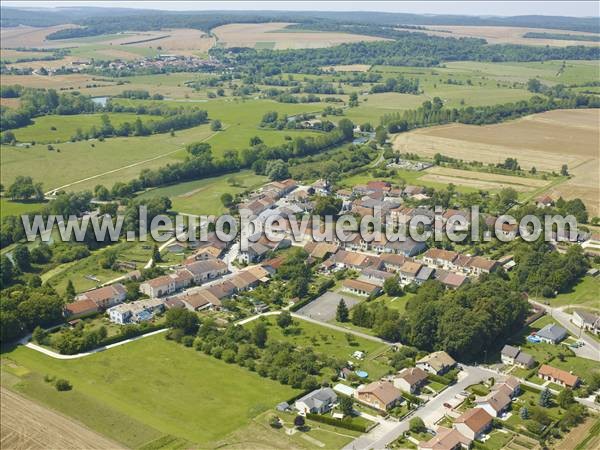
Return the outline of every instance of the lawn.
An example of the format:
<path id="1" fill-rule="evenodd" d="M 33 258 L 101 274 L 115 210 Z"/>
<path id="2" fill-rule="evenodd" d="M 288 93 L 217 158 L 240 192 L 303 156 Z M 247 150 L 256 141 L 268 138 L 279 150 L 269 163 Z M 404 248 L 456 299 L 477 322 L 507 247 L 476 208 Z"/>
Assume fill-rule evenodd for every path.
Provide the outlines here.
<path id="1" fill-rule="evenodd" d="M 63 142 L 70 140 L 76 133 L 78 128 L 84 133 L 89 132 L 93 126 L 100 130 L 102 122 L 101 119 L 102 114 L 81 114 L 77 115 L 49 115 L 40 117 L 33 119 L 34 123 L 25 127 L 14 130 L 16 139 L 21 142 L 35 142 L 41 144 Z M 108 115 L 113 126 L 117 127 L 126 122 L 133 124 L 139 118 L 144 122 L 161 120 L 159 116 L 139 115 L 131 113 L 109 113 Z"/>
<path id="2" fill-rule="evenodd" d="M 600 303 L 599 299 L 600 291 L 600 277 L 596 277 L 584 276 L 578 284 L 574 286 L 570 292 L 566 293 L 560 294 L 554 299 L 543 299 L 543 301 L 547 302 L 552 306 L 556 306 L 575 305 L 584 306 L 600 309 Z"/>
<path id="3" fill-rule="evenodd" d="M 489 439 L 485 441 L 484 445 L 485 449 L 490 450 L 499 450 L 505 448 L 506 444 L 511 440 L 514 435 L 512 432 L 505 430 L 493 430 L 490 434 Z"/>
<path id="4" fill-rule="evenodd" d="M 2 355 L 30 371 L 15 387 L 19 391 L 68 415 L 73 416 L 91 428 L 131 447 L 136 447 L 164 435 L 171 435 L 197 444 L 204 448 L 246 425 L 260 413 L 297 394 L 297 390 L 266 379 L 236 365 L 230 365 L 165 339 L 161 334 L 81 359 L 64 361 L 52 359 L 22 346 Z M 68 379 L 73 385 L 73 391 L 59 393 L 41 380 L 45 374 Z"/>
<path id="5" fill-rule="evenodd" d="M 172 209 L 180 213 L 213 215 L 224 214 L 227 210 L 223 205 L 220 198 L 222 194 L 229 193 L 233 195 L 257 188 L 266 182 L 267 178 L 256 174 L 248 169 L 237 173 L 229 174 L 217 177 L 176 184 L 176 185 L 150 190 L 138 197 L 144 199 L 161 196 L 168 196 L 172 201 Z M 236 183 L 231 183 L 232 178 Z"/>
<path id="6" fill-rule="evenodd" d="M 294 328 L 300 329 L 298 334 L 291 333 L 284 335 L 281 328 L 276 325 L 276 318 L 270 316 L 267 320 L 268 328 L 268 339 L 278 341 L 288 341 L 299 347 L 312 347 L 316 353 L 320 353 L 345 360 L 352 360 L 356 367 L 369 372 L 369 379 L 374 380 L 387 373 L 390 367 L 375 358 L 380 354 L 388 349 L 388 345 L 353 336 L 353 345 L 349 344 L 345 333 L 330 329 L 320 325 L 294 318 Z M 366 353 L 365 359 L 361 361 L 352 359 L 351 355 L 355 350 L 360 350 Z M 255 324 L 251 323 L 247 325 L 250 329 Z"/>

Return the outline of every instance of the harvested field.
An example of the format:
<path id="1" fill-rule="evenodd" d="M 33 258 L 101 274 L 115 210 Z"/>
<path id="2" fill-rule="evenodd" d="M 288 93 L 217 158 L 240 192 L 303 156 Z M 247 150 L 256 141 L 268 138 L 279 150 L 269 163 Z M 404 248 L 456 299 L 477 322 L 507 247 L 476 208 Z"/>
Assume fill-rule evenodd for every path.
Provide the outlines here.
<path id="1" fill-rule="evenodd" d="M 452 183 L 456 185 L 461 185 L 477 189 L 490 190 L 497 190 L 510 187 L 520 192 L 529 192 L 549 184 L 549 182 L 544 180 L 490 173 L 439 167 L 433 167 L 425 171 L 428 173 L 420 179 L 440 183 Z"/>
<path id="2" fill-rule="evenodd" d="M 221 26 L 212 30 L 217 37 L 218 42 L 226 47 L 248 47 L 255 48 L 257 43 L 264 48 L 264 43 L 274 43 L 273 49 L 317 48 L 333 46 L 348 42 L 369 41 L 378 41 L 386 39 L 369 36 L 365 36 L 346 33 L 333 32 L 291 31 L 284 30 L 289 23 L 274 23 L 250 24 L 230 24 Z"/>
<path id="3" fill-rule="evenodd" d="M 130 47 L 139 48 L 151 48 L 155 49 L 160 46 L 162 52 L 190 55 L 207 52 L 215 43 L 215 39 L 208 36 L 200 30 L 188 29 L 163 29 L 165 30 L 132 33 L 124 33 L 116 35 L 108 35 L 102 40 L 102 36 L 98 36 L 94 44 L 106 45 L 115 47 L 117 48 L 104 51 L 111 53 L 109 56 L 119 57 L 118 52 L 126 52 Z M 84 40 L 73 39 L 68 41 L 71 45 L 79 43 L 85 44 Z"/>
<path id="4" fill-rule="evenodd" d="M 18 98 L 3 98 L 1 99 L 0 100 L 0 104 L 2 107 L 11 108 L 18 108 L 20 104 L 20 99 Z"/>
<path id="5" fill-rule="evenodd" d="M 92 431 L 71 419 L 48 409 L 21 396 L 5 388 L 1 388 L 1 440 L 2 448 L 8 450 L 33 449 L 112 449 L 121 448 L 120 445 Z"/>
<path id="6" fill-rule="evenodd" d="M 598 36 L 594 33 L 580 32 L 551 29 L 547 29 L 516 27 L 474 26 L 461 26 L 429 25 L 425 31 L 419 30 L 431 35 L 443 37 L 460 37 L 483 38 L 490 44 L 499 44 L 503 43 L 529 45 L 547 45 L 561 47 L 577 45 L 595 46 L 599 46 L 600 42 L 548 39 L 526 38 L 522 36 L 528 32 L 562 34 L 583 35 Z"/>
<path id="7" fill-rule="evenodd" d="M 350 65 L 343 65 L 329 66 L 321 67 L 322 70 L 334 71 L 339 72 L 365 72 L 370 71 L 371 65 L 367 64 L 352 64 Z"/>
<path id="8" fill-rule="evenodd" d="M 77 27 L 77 25 L 67 24 L 40 28 L 27 26 L 11 27 L 2 28 L 0 31 L 0 35 L 1 47 L 6 48 L 33 47 L 37 48 L 52 47 L 60 47 L 66 45 L 56 45 L 55 41 L 50 41 L 46 40 L 46 36 L 50 34 L 63 29 Z"/>
<path id="9" fill-rule="evenodd" d="M 117 83 L 102 82 L 94 81 L 92 76 L 81 74 L 71 74 L 69 75 L 56 75 L 52 76 L 30 75 L 10 75 L 2 76 L 2 84 L 6 85 L 15 84 L 19 84 L 26 87 L 41 88 L 50 88 L 60 90 L 61 88 L 68 89 L 72 88 L 78 90 L 83 88 L 87 85 L 93 84 L 111 86 Z M 125 89 L 123 86 L 119 86 L 119 93 Z"/>
<path id="10" fill-rule="evenodd" d="M 593 215 L 597 215 L 599 210 L 598 199 L 600 195 L 598 184 L 600 155 L 599 156 L 600 138 L 598 125 L 600 121 L 600 110 L 558 110 L 534 115 L 512 121 L 499 124 L 480 126 L 456 124 L 421 129 L 398 135 L 394 142 L 394 148 L 401 152 L 411 152 L 430 157 L 437 153 L 468 161 L 480 161 L 486 163 L 502 162 L 506 157 L 516 157 L 522 167 L 527 169 L 534 166 L 538 169 L 549 171 L 559 171 L 563 164 L 567 164 L 573 178 L 551 189 L 549 194 L 555 197 L 561 195 L 566 198 L 581 198 Z"/>

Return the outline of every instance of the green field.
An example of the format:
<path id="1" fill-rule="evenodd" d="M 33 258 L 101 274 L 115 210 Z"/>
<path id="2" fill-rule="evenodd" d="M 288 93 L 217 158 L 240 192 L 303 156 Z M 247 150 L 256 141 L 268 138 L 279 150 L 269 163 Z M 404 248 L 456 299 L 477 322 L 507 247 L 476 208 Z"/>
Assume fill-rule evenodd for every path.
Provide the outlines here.
<path id="1" fill-rule="evenodd" d="M 584 276 L 579 283 L 572 288 L 571 292 L 559 294 L 553 299 L 543 299 L 543 301 L 547 301 L 553 306 L 562 306 L 571 305 L 584 306 L 592 308 L 600 309 L 600 278 L 596 277 Z"/>
<path id="2" fill-rule="evenodd" d="M 34 213 L 38 211 L 46 204 L 45 202 L 25 201 L 26 202 L 18 201 L 13 201 L 9 199 L 5 198 L 0 198 L 0 218 L 11 215 L 18 215 L 23 214 Z"/>
<path id="3" fill-rule="evenodd" d="M 116 103 L 129 105 L 150 104 L 166 104 L 173 107 L 185 107 L 202 109 L 207 111 L 210 118 L 219 119 L 223 123 L 224 129 L 209 140 L 215 155 L 221 154 L 227 150 L 239 150 L 249 147 L 249 140 L 254 136 L 259 136 L 265 144 L 271 145 L 283 144 L 285 136 L 293 137 L 315 135 L 316 132 L 298 130 L 287 130 L 279 131 L 258 128 L 264 114 L 271 111 L 276 111 L 280 114 L 292 115 L 302 113 L 319 112 L 327 105 L 323 103 L 295 104 L 281 103 L 269 100 L 255 99 L 226 98 L 211 100 L 204 102 L 193 102 L 185 100 L 178 101 L 170 100 L 160 102 L 123 99 L 115 99 Z"/>
<path id="4" fill-rule="evenodd" d="M 167 340 L 160 334 L 78 360 L 56 360 L 21 346 L 2 355 L 22 377 L 13 388 L 67 415 L 73 416 L 89 427 L 129 447 L 138 447 L 163 435 L 170 435 L 198 444 L 203 448 L 209 447 L 237 429 L 246 425 L 256 416 L 299 392 L 293 389 L 263 378 L 236 365 L 231 365 Z M 68 379 L 73 385 L 73 391 L 59 393 L 43 381 L 44 374 Z"/>
<path id="5" fill-rule="evenodd" d="M 2 163 L 0 167 L 3 183 L 6 187 L 19 175 L 29 175 L 36 181 L 43 181 L 45 191 L 76 182 L 69 190 L 93 189 L 94 185 L 101 184 L 111 187 L 116 181 L 127 181 L 138 176 L 142 169 L 162 167 L 169 163 L 181 161 L 185 156 L 185 145 L 207 139 L 212 134 L 208 124 L 176 132 L 175 137 L 168 134 L 162 134 L 143 137 L 109 138 L 102 142 L 98 141 L 91 142 L 83 141 L 53 145 L 61 151 L 48 151 L 45 146 L 36 145 L 28 148 L 5 146 L 0 147 Z"/>
<path id="6" fill-rule="evenodd" d="M 33 119 L 34 124 L 14 130 L 16 139 L 21 142 L 52 143 L 64 142 L 70 140 L 76 133 L 78 128 L 84 133 L 89 132 L 94 125 L 99 130 L 101 126 L 101 118 L 102 114 L 80 114 L 78 115 L 49 115 L 40 117 Z M 117 127 L 126 122 L 134 123 L 138 117 L 144 122 L 154 120 L 159 120 L 160 117 L 148 115 L 139 115 L 131 113 L 109 113 L 108 115 L 113 126 Z"/>
<path id="7" fill-rule="evenodd" d="M 251 171 L 245 170 L 238 173 L 227 174 L 217 177 L 181 183 L 171 186 L 149 190 L 137 198 L 141 199 L 162 196 L 171 197 L 173 210 L 182 213 L 202 215 L 218 215 L 228 211 L 223 205 L 220 198 L 222 194 L 227 193 L 234 195 L 246 191 L 256 189 L 267 181 L 266 177 L 255 174 Z M 235 181 L 235 185 L 229 184 L 232 177 Z"/>

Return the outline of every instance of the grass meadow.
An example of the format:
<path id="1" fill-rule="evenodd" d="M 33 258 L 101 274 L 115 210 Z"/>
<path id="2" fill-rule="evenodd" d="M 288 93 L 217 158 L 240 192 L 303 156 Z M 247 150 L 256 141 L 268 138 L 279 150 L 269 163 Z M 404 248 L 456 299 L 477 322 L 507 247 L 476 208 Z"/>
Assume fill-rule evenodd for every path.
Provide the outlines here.
<path id="1" fill-rule="evenodd" d="M 56 360 L 21 346 L 3 354 L 3 367 L 10 366 L 21 375 L 14 388 L 25 395 L 67 415 L 73 416 L 89 427 L 129 447 L 138 447 L 166 435 L 185 440 L 203 448 L 211 447 L 230 433 L 248 424 L 254 417 L 300 392 L 265 378 L 236 365 L 226 363 L 165 339 L 163 335 L 157 335 L 84 358 L 75 360 Z M 60 393 L 42 379 L 46 375 L 69 379 L 74 390 Z"/>
<path id="2" fill-rule="evenodd" d="M 101 118 L 102 114 L 81 114 L 79 115 L 49 115 L 40 117 L 33 119 L 34 124 L 14 130 L 16 139 L 21 142 L 52 143 L 64 142 L 70 140 L 76 133 L 78 128 L 84 133 L 89 132 L 94 125 L 99 130 L 101 126 Z M 146 115 L 139 115 L 131 113 L 109 113 L 108 115 L 113 126 L 117 127 L 123 123 L 128 122 L 133 124 L 139 117 L 143 122 L 160 119 L 156 116 Z"/>
<path id="3" fill-rule="evenodd" d="M 233 195 L 258 188 L 267 181 L 266 177 L 254 174 L 251 170 L 244 170 L 237 173 L 228 174 L 217 177 L 181 183 L 175 185 L 153 189 L 142 194 L 137 198 L 144 199 L 161 196 L 168 196 L 172 201 L 172 209 L 180 213 L 203 215 L 216 215 L 225 213 L 227 210 L 223 205 L 220 198 L 222 194 L 229 193 Z"/>

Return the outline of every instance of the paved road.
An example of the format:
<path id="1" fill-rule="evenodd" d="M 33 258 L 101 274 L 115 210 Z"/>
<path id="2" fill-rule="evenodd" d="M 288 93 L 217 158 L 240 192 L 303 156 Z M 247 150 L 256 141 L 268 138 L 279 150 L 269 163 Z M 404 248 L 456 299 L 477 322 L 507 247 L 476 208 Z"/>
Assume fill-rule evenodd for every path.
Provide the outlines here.
<path id="1" fill-rule="evenodd" d="M 64 360 L 81 358 L 87 356 L 129 343 L 144 338 L 158 334 L 167 331 L 167 327 L 166 328 L 151 332 L 125 340 L 112 344 L 94 349 L 90 351 L 71 355 L 67 355 L 61 354 L 40 346 L 29 341 L 31 337 L 30 335 L 22 339 L 20 343 L 31 349 L 39 352 L 56 359 L 60 359 Z"/>
<path id="2" fill-rule="evenodd" d="M 600 361 L 600 342 L 599 342 L 581 330 L 571 322 L 571 314 L 569 314 L 564 311 L 569 306 L 553 307 L 531 300 L 528 301 L 543 308 L 559 323 L 565 328 L 586 344 L 581 347 L 573 349 L 576 355 L 580 357 L 596 361 Z"/>
<path id="3" fill-rule="evenodd" d="M 472 366 L 464 366 L 464 374 L 458 382 L 445 390 L 439 395 L 427 403 L 399 422 L 394 422 L 388 421 L 387 425 L 377 427 L 370 432 L 359 437 L 343 448 L 343 450 L 353 450 L 384 449 L 389 444 L 398 438 L 409 429 L 409 420 L 413 417 L 421 417 L 428 427 L 433 427 L 435 421 L 439 420 L 444 413 L 445 409 L 442 405 L 447 402 L 470 385 L 478 383 L 496 374 L 488 369 Z"/>

